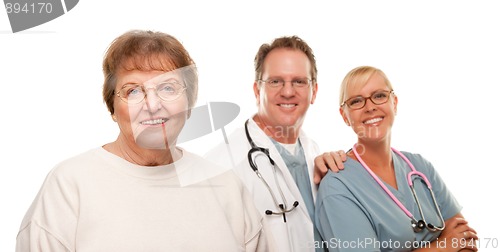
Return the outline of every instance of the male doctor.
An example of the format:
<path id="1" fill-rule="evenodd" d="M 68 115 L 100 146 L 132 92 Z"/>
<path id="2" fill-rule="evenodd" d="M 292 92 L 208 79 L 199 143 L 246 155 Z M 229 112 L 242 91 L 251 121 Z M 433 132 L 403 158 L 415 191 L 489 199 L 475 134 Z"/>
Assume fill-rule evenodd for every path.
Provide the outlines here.
<path id="1" fill-rule="evenodd" d="M 232 167 L 252 194 L 257 207 L 267 221 L 279 251 L 291 252 L 314 251 L 321 239 L 313 224 L 314 216 L 314 204 L 319 178 L 314 179 L 314 158 L 320 154 L 317 144 L 307 137 L 301 129 L 308 107 L 314 103 L 318 89 L 316 61 L 312 49 L 298 36 L 276 38 L 271 44 L 262 44 L 255 58 L 255 80 L 253 86 L 258 108 L 257 113 L 228 137 L 228 143 L 223 143 L 206 154 L 207 158 L 219 164 Z M 346 157 L 343 151 L 324 154 L 322 171 L 316 171 L 323 176 L 326 172 L 324 162 L 334 171 L 342 168 Z"/>

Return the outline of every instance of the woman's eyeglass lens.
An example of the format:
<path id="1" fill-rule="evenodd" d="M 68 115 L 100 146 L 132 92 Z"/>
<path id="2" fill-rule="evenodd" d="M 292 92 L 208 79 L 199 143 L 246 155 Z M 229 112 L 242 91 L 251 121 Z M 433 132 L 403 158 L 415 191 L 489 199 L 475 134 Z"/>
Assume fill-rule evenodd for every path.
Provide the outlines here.
<path id="1" fill-rule="evenodd" d="M 123 101 L 129 104 L 135 104 L 139 103 L 143 101 L 147 95 L 146 89 L 143 85 L 135 84 L 125 84 L 116 94 Z M 176 82 L 164 82 L 158 84 L 153 88 L 151 88 L 155 90 L 157 96 L 164 101 L 173 101 L 179 98 L 183 93 L 186 89 L 186 87 Z"/>
<path id="2" fill-rule="evenodd" d="M 363 108 L 366 104 L 367 99 L 370 99 L 374 104 L 379 105 L 386 103 L 388 101 L 390 96 L 393 92 L 391 89 L 391 91 L 381 90 L 383 91 L 377 91 L 370 96 L 371 97 L 366 97 L 358 96 L 350 98 L 343 102 L 341 106 L 346 105 L 350 108 L 355 110 Z"/>

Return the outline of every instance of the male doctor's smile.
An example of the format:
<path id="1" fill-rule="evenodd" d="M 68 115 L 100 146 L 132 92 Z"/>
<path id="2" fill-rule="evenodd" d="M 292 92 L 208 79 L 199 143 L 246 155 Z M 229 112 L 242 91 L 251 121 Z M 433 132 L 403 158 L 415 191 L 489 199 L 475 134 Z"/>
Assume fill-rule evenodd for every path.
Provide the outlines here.
<path id="1" fill-rule="evenodd" d="M 254 91 L 259 108 L 257 115 L 253 118 L 259 123 L 265 125 L 271 135 L 275 134 L 272 129 L 283 130 L 283 126 L 299 129 L 302 125 L 307 111 L 310 105 L 314 103 L 317 90 L 317 85 L 312 85 L 313 81 L 311 75 L 311 64 L 305 54 L 299 51 L 282 48 L 271 50 L 265 59 L 264 70 L 260 80 L 254 83 Z M 295 142 L 295 139 L 291 140 L 281 140 L 285 142 Z"/>

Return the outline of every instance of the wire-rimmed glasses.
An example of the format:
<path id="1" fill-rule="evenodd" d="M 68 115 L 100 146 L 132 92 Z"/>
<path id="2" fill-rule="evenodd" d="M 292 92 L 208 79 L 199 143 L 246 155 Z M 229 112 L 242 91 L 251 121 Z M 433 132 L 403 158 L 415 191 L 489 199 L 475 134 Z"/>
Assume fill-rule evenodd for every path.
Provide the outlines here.
<path id="1" fill-rule="evenodd" d="M 183 85 L 175 81 L 170 81 L 168 82 L 162 82 L 157 84 L 153 87 L 147 88 L 140 84 L 125 84 L 120 90 L 115 93 L 121 100 L 129 104 L 137 104 L 143 101 L 147 96 L 147 89 L 153 89 L 158 97 L 162 100 L 168 102 L 174 101 L 180 97 L 184 92 L 187 88 Z"/>
<path id="2" fill-rule="evenodd" d="M 264 80 L 260 79 L 259 82 L 263 82 L 264 83 L 268 86 L 272 88 L 280 88 L 285 86 L 286 82 L 291 82 L 292 86 L 298 88 L 304 88 L 309 86 L 312 82 L 312 80 L 307 78 L 297 78 L 293 79 L 290 81 L 286 81 L 282 79 L 278 78 L 269 78 L 271 79 Z"/>

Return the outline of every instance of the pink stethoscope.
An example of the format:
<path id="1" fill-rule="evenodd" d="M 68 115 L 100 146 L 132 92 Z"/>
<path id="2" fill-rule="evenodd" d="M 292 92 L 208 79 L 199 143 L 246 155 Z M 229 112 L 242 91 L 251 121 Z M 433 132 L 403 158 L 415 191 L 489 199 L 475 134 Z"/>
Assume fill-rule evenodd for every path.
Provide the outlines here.
<path id="1" fill-rule="evenodd" d="M 361 158 L 356 149 L 357 145 L 356 143 L 352 150 L 358 160 L 366 170 L 375 180 L 386 193 L 411 220 L 411 225 L 415 233 L 416 232 L 421 232 L 425 228 L 432 232 L 441 231 L 445 228 L 445 223 L 443 218 L 439 207 L 437 203 L 433 192 L 432 187 L 427 178 L 424 174 L 416 170 L 412 163 L 402 153 L 395 149 L 391 147 L 392 151 L 399 155 L 410 167 L 413 170 L 407 174 L 407 178 L 408 184 L 411 190 L 418 207 L 422 219 L 417 221 L 413 215 L 405 207 L 391 192 L 378 177 L 366 164 Z M 437 213 L 441 221 L 442 225 L 441 227 L 433 225 L 433 224 L 426 222 L 421 206 L 413 185 L 413 181 L 412 177 L 422 180 L 426 185 L 429 190 Z"/>

